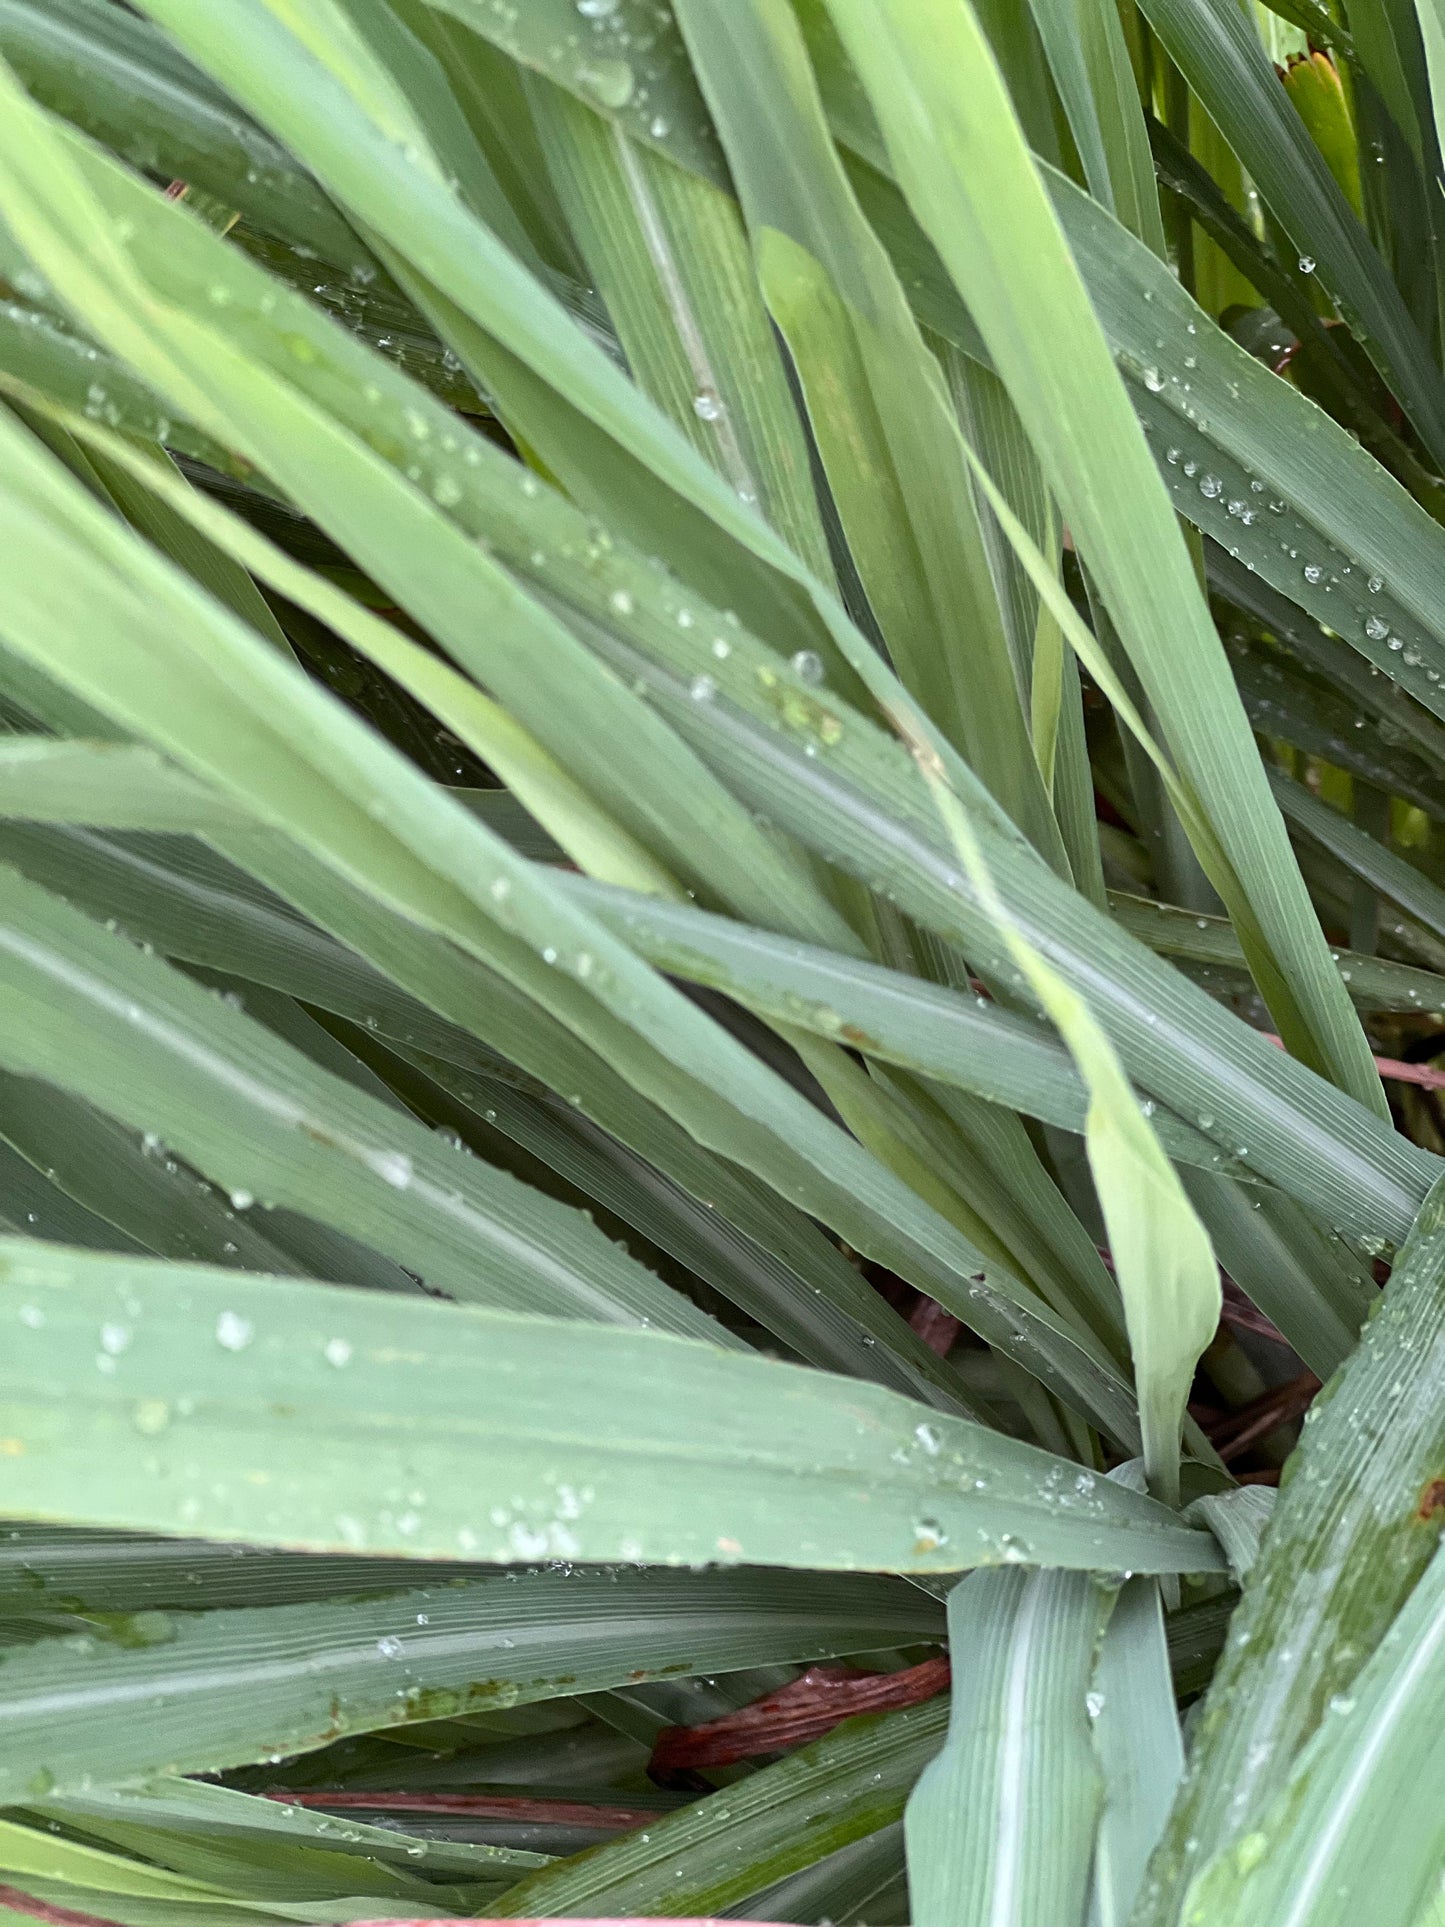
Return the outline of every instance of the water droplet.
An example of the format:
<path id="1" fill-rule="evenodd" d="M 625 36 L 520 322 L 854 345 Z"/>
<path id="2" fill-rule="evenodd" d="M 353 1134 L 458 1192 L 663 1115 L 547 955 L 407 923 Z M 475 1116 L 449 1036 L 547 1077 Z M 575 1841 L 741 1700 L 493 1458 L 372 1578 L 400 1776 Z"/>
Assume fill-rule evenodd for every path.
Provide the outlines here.
<path id="1" fill-rule="evenodd" d="M 218 1316 L 215 1331 L 217 1341 L 224 1349 L 239 1353 L 250 1345 L 254 1336 L 254 1326 L 249 1319 L 231 1310 L 225 1310 Z"/>
<path id="2" fill-rule="evenodd" d="M 923 1554 L 937 1550 L 947 1543 L 947 1534 L 937 1520 L 930 1517 L 923 1517 L 915 1520 L 913 1528 L 915 1536 L 914 1554 Z"/>
<path id="3" fill-rule="evenodd" d="M 1147 366 L 1142 373 L 1142 378 L 1146 389 L 1153 393 L 1158 393 L 1165 387 L 1165 380 L 1154 366 Z"/>
<path id="4" fill-rule="evenodd" d="M 1383 579 L 1378 575 L 1372 575 L 1368 578 L 1366 586 L 1369 593 L 1378 594 L 1383 586 Z"/>
<path id="5" fill-rule="evenodd" d="M 623 108 L 632 97 L 635 86 L 635 77 L 632 68 L 626 61 L 614 59 L 600 59 L 583 64 L 576 72 L 575 78 L 580 86 L 603 106 L 615 109 Z"/>
<path id="6" fill-rule="evenodd" d="M 797 651 L 791 658 L 791 666 L 800 679 L 809 684 L 818 684 L 823 680 L 824 668 L 820 656 L 814 651 L 805 649 Z"/>
<path id="7" fill-rule="evenodd" d="M 701 702 L 710 701 L 715 694 L 717 685 L 714 678 L 706 673 L 695 675 L 690 683 L 689 692 L 693 700 Z"/>
<path id="8" fill-rule="evenodd" d="M 400 1639 L 392 1635 L 386 1635 L 376 1641 L 376 1649 L 379 1655 L 388 1659 L 396 1659 L 401 1657 L 404 1649 Z"/>
<path id="9" fill-rule="evenodd" d="M 132 1341 L 132 1335 L 128 1327 L 115 1323 L 106 1323 L 101 1326 L 100 1341 L 103 1350 L 112 1356 L 118 1356 L 128 1348 Z"/>
<path id="10" fill-rule="evenodd" d="M 617 10 L 620 0 L 577 0 L 577 11 L 587 19 L 600 19 L 613 15 Z"/>
<path id="11" fill-rule="evenodd" d="M 1097 1720 L 1103 1712 L 1105 1705 L 1105 1696 L 1101 1691 L 1091 1690 L 1085 1694 L 1085 1705 L 1087 1714 L 1090 1720 Z"/>
<path id="12" fill-rule="evenodd" d="M 1181 458 L 1182 451 L 1176 446 L 1172 446 L 1166 450 L 1165 457 L 1165 461 L 1171 465 L 1178 465 Z"/>
<path id="13" fill-rule="evenodd" d="M 1372 641 L 1385 641 L 1389 636 L 1390 632 L 1388 623 L 1378 616 L 1372 614 L 1366 620 L 1364 626 L 1365 635 Z"/>
<path id="14" fill-rule="evenodd" d="M 1218 478 L 1211 474 L 1206 474 L 1199 481 L 1199 492 L 1206 497 L 1212 499 L 1217 497 L 1223 492 L 1223 484 Z"/>
<path id="15" fill-rule="evenodd" d="M 404 1189 L 410 1184 L 413 1172 L 412 1158 L 403 1152 L 387 1150 L 375 1153 L 368 1160 L 374 1170 L 389 1184 L 398 1189 Z"/>
<path id="16" fill-rule="evenodd" d="M 941 1440 L 937 1427 L 924 1421 L 915 1427 L 914 1436 L 924 1451 L 931 1457 L 939 1452 Z"/>
<path id="17" fill-rule="evenodd" d="M 1316 263 L 1313 257 L 1306 255 L 1301 255 L 1298 260 L 1298 267 L 1301 272 L 1307 275 L 1315 271 Z"/>
<path id="18" fill-rule="evenodd" d="M 709 423 L 718 421 L 724 414 L 724 404 L 714 391 L 704 389 L 698 392 L 693 399 L 693 411 L 698 418 Z"/>
<path id="19" fill-rule="evenodd" d="M 635 606 L 633 597 L 627 590 L 619 588 L 611 593 L 609 600 L 610 605 L 614 611 L 623 616 L 630 615 L 633 611 Z"/>
<path id="20" fill-rule="evenodd" d="M 339 1369 L 348 1363 L 353 1353 L 353 1344 L 344 1338 L 335 1337 L 327 1341 L 324 1350 L 324 1356 L 329 1364 Z"/>
<path id="21" fill-rule="evenodd" d="M 243 1188 L 238 1188 L 231 1191 L 229 1195 L 232 1206 L 235 1210 L 242 1211 L 251 1207 L 256 1200 L 253 1193 Z"/>
<path id="22" fill-rule="evenodd" d="M 1312 563 L 1306 563 L 1303 568 L 1302 573 L 1305 581 L 1311 584 L 1318 584 L 1322 578 L 1323 570 L 1319 565 Z"/>

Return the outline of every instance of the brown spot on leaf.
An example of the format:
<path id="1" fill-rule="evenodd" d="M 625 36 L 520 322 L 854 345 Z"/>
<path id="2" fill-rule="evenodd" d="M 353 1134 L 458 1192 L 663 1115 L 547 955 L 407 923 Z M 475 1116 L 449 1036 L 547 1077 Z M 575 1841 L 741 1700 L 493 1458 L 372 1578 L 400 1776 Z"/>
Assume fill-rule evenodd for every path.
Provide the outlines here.
<path id="1" fill-rule="evenodd" d="M 1417 1510 L 1417 1517 L 1423 1521 L 1428 1521 L 1440 1513 L 1445 1512 L 1445 1477 L 1438 1477 L 1429 1481 L 1422 1490 Z"/>

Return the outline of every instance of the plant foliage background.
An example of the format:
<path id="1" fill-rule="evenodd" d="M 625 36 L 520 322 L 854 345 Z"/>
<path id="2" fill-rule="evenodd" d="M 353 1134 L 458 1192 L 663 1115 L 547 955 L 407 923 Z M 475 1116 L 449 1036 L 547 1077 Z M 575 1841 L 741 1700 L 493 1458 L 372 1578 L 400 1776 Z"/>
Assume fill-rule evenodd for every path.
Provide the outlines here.
<path id="1" fill-rule="evenodd" d="M 976 1927 L 1439 1927 L 1445 1843 L 1445 1225 L 1440 1198 L 1445 987 L 1445 241 L 1442 0 L 140 0 L 0 1 L 0 1710 L 0 1919 L 135 1926 L 658 1914 Z"/>

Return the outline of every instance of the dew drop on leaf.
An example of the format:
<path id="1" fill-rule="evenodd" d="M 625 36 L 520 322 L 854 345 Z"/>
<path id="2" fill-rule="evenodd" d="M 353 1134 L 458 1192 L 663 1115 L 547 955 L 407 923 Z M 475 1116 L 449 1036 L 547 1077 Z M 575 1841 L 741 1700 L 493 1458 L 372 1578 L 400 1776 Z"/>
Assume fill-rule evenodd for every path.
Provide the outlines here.
<path id="1" fill-rule="evenodd" d="M 410 1184 L 413 1172 L 412 1159 L 402 1151 L 383 1151 L 373 1155 L 370 1161 L 377 1173 L 389 1184 L 398 1189 L 404 1189 Z"/>
<path id="2" fill-rule="evenodd" d="M 625 61 L 614 59 L 601 59 L 586 63 L 577 70 L 575 77 L 580 87 L 605 107 L 619 109 L 625 106 L 632 97 L 635 86 L 635 77 L 631 66 Z"/>
<path id="3" fill-rule="evenodd" d="M 215 1331 L 216 1340 L 226 1350 L 240 1352 L 250 1345 L 254 1336 L 254 1327 L 250 1320 L 232 1310 L 221 1311 L 217 1321 Z"/>

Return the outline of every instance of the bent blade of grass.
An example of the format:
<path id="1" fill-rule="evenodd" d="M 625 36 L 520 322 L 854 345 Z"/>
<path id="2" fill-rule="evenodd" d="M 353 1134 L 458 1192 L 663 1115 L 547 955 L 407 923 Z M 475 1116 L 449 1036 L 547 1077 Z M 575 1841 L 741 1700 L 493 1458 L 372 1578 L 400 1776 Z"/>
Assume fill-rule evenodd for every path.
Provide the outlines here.
<path id="1" fill-rule="evenodd" d="M 1185 1407 L 1198 1359 L 1217 1329 L 1221 1300 L 1219 1273 L 1206 1232 L 1145 1117 L 1111 1043 L 1084 1001 L 1024 938 L 998 894 L 964 810 L 946 780 L 931 740 L 911 717 L 896 718 L 923 771 L 958 855 L 1017 965 L 1065 1041 L 1090 1092 L 1085 1141 L 1121 1291 L 1136 1374 L 1146 1470 L 1152 1491 L 1171 1504 L 1179 1502 L 1179 1454 Z"/>
<path id="2" fill-rule="evenodd" d="M 1382 1116 L 1385 1103 L 1362 1030 L 1335 973 L 1277 811 L 1270 806 L 1258 756 L 1183 542 L 1081 282 L 971 9 L 918 0 L 884 10 L 876 0 L 829 0 L 829 10 L 862 75 L 905 192 L 972 311 L 1103 595 L 1181 772 L 1196 790 L 1239 881 L 1229 905 L 1267 1001 L 1292 1047 Z"/>

